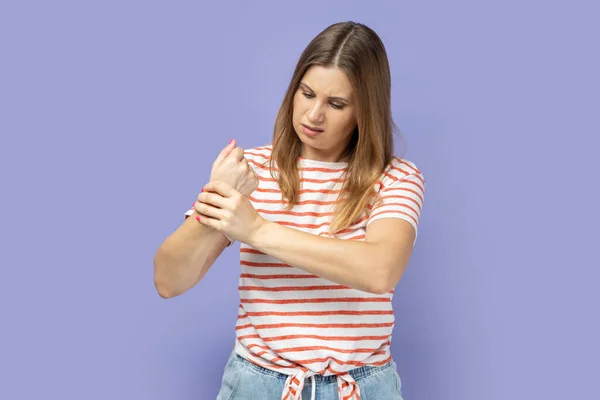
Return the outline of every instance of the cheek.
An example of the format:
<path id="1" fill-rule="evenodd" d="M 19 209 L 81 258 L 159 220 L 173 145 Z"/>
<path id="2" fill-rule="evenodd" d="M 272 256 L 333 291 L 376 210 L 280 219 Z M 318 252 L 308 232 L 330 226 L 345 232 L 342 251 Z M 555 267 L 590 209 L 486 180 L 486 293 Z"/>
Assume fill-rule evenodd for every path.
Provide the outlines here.
<path id="1" fill-rule="evenodd" d="M 298 123 L 302 122 L 303 118 L 310 110 L 311 105 L 309 100 L 308 100 L 302 95 L 295 95 L 293 103 L 293 110 L 292 114 L 294 123 Z"/>
<path id="2" fill-rule="evenodd" d="M 356 125 L 356 121 L 354 116 L 352 112 L 341 112 L 337 111 L 332 118 L 335 125 L 335 130 L 339 136 L 343 136 L 344 137 L 350 134 L 354 129 Z"/>
<path id="3" fill-rule="evenodd" d="M 295 95 L 293 101 L 292 108 L 293 106 L 292 114 L 293 122 L 296 123 L 300 118 L 302 114 L 301 109 L 301 102 L 297 95 Z"/>

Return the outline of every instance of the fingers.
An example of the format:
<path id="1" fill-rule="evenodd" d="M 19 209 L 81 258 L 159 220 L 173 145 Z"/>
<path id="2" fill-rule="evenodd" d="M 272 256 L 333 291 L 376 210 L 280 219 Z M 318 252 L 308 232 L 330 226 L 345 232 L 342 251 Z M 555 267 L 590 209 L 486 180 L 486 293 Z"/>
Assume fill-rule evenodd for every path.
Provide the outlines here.
<path id="1" fill-rule="evenodd" d="M 235 161 L 240 161 L 244 159 L 244 149 L 240 147 L 237 147 L 231 151 L 227 157 L 228 158 Z"/>
<path id="2" fill-rule="evenodd" d="M 215 191 L 208 188 L 210 184 L 205 187 L 203 192 L 198 195 L 198 202 L 207 204 L 214 207 L 221 209 L 227 208 L 227 203 L 226 199 Z M 198 210 L 198 203 L 195 204 L 195 209 Z M 209 193 L 214 192 L 216 193 Z"/>
<path id="3" fill-rule="evenodd" d="M 222 210 L 206 203 L 202 202 L 198 202 L 194 204 L 194 209 L 200 214 L 204 216 L 219 220 L 220 219 L 222 218 Z"/>
<path id="4" fill-rule="evenodd" d="M 220 204 L 224 205 L 224 201 L 223 197 L 227 198 L 230 197 L 235 196 L 238 192 L 233 188 L 229 185 L 223 182 L 219 181 L 211 181 L 204 187 L 203 191 L 198 198 L 204 194 L 217 197 L 220 199 L 209 197 L 211 201 L 206 201 L 202 200 L 202 202 L 209 203 L 214 205 L 220 208 L 224 208 Z M 210 193 L 205 192 L 213 192 L 221 196 L 216 196 Z"/>
<path id="5" fill-rule="evenodd" d="M 246 174 L 252 169 L 249 164 L 248 160 L 244 157 L 239 162 L 240 171 L 244 174 Z"/>
<path id="6" fill-rule="evenodd" d="M 196 220 L 203 225 L 207 226 L 216 230 L 219 230 L 219 221 L 215 219 L 209 217 L 203 216 L 196 216 Z"/>
<path id="7" fill-rule="evenodd" d="M 214 163 L 218 165 L 222 163 L 229 155 L 232 151 L 232 150 L 236 148 L 236 143 L 235 139 L 231 139 L 231 140 L 228 144 L 220 153 Z"/>

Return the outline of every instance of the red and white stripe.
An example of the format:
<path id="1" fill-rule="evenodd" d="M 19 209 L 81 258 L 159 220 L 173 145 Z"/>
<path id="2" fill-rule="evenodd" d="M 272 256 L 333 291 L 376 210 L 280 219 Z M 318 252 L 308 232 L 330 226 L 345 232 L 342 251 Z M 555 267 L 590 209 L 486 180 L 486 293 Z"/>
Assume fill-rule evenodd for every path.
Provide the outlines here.
<path id="1" fill-rule="evenodd" d="M 383 295 L 375 295 L 346 287 L 285 264 L 242 243 L 240 255 L 241 272 L 239 282 L 240 305 L 236 329 L 236 352 L 253 363 L 290 376 L 281 399 L 299 399 L 305 379 L 315 374 L 336 375 L 341 399 L 360 399 L 360 390 L 347 371 L 362 366 L 382 366 L 391 360 L 390 344 L 394 321 L 392 302 L 393 290 Z M 299 202 L 290 211 L 286 210 L 279 187 L 267 169 L 272 147 L 266 146 L 245 151 L 245 156 L 259 177 L 259 188 L 248 197 L 262 218 L 315 235 L 330 236 L 328 230 L 333 218 L 334 204 L 343 184 L 346 164 L 300 159 L 301 188 Z M 412 162 L 398 158 L 394 158 L 374 188 L 378 195 L 373 197 L 368 209 L 348 228 L 336 233 L 335 237 L 348 240 L 364 240 L 367 227 L 373 221 L 383 218 L 400 218 L 412 224 L 416 232 L 423 203 L 425 182 L 421 173 Z"/>

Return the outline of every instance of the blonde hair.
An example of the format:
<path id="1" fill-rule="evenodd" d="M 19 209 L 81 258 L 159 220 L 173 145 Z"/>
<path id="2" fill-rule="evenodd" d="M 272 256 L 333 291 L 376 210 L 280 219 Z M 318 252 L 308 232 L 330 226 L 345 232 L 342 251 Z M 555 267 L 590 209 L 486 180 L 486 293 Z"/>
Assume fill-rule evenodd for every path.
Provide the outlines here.
<path id="1" fill-rule="evenodd" d="M 353 133 L 349 144 L 343 156 L 349 160 L 343 187 L 336 203 L 336 211 L 329 231 L 333 233 L 346 228 L 359 218 L 362 212 L 366 208 L 373 193 L 373 188 L 393 156 L 393 133 L 395 129 L 391 114 L 391 79 L 388 60 L 385 48 L 381 40 L 373 30 L 362 24 L 351 22 L 332 24 L 316 36 L 307 46 L 300 57 L 276 118 L 272 146 L 272 154 L 269 166 L 270 172 L 281 188 L 282 198 L 286 200 L 288 209 L 292 208 L 299 198 L 300 178 L 297 163 L 301 153 L 301 142 L 294 129 L 292 120 L 294 95 L 305 73 L 311 66 L 338 67 L 348 76 L 353 88 L 356 107 L 357 125 Z M 279 174 L 274 174 L 275 165 Z"/>

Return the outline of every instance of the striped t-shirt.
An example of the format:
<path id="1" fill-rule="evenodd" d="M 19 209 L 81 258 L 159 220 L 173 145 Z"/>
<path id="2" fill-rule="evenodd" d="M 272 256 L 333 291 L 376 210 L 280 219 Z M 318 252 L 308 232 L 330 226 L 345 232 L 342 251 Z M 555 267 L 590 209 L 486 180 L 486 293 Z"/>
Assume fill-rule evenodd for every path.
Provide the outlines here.
<path id="1" fill-rule="evenodd" d="M 393 290 L 383 295 L 372 294 L 347 287 L 311 274 L 282 262 L 242 243 L 240 253 L 241 274 L 239 281 L 240 304 L 236 330 L 235 350 L 237 354 L 260 366 L 289 375 L 285 390 L 292 398 L 303 389 L 304 378 L 317 374 L 326 375 L 337 375 L 340 398 L 358 398 L 359 389 L 347 371 L 362 366 L 382 366 L 391 360 L 390 343 L 394 320 L 392 305 Z M 248 198 L 261 217 L 295 229 L 321 236 L 331 236 L 328 231 L 333 218 L 333 206 L 343 184 L 343 176 L 347 163 L 298 159 L 301 182 L 299 202 L 290 210 L 286 210 L 278 184 L 269 172 L 268 163 L 273 149 L 269 146 L 245 150 L 245 157 L 253 168 L 259 180 L 259 186 Z M 412 224 L 416 232 L 423 203 L 425 182 L 422 174 L 412 162 L 395 157 L 387 167 L 374 189 L 377 195 L 372 198 L 368 208 L 351 226 L 336 233 L 335 238 L 346 240 L 364 240 L 367 227 L 373 221 L 383 218 L 401 218 Z"/>

